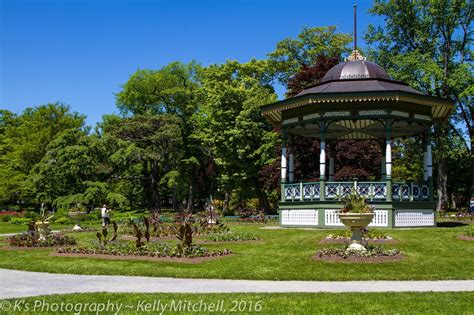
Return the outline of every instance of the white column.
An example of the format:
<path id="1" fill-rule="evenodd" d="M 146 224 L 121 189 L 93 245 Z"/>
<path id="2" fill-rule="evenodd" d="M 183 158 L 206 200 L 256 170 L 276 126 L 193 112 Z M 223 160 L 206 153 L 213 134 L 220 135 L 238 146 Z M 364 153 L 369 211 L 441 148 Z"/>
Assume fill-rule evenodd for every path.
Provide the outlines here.
<path id="1" fill-rule="evenodd" d="M 387 179 L 391 179 L 392 171 L 392 164 L 391 145 L 391 141 L 390 139 L 386 141 L 386 152 L 385 156 L 386 172 L 386 177 Z"/>
<path id="2" fill-rule="evenodd" d="M 329 181 L 334 181 L 334 157 L 330 157 L 329 160 Z"/>
<path id="3" fill-rule="evenodd" d="M 289 182 L 294 182 L 294 159 L 293 146 L 291 146 L 289 150 Z"/>
<path id="4" fill-rule="evenodd" d="M 281 163 L 281 181 L 282 183 L 286 182 L 287 172 L 287 150 L 286 146 L 283 146 L 287 144 L 282 144 Z"/>
<path id="5" fill-rule="evenodd" d="M 320 140 L 320 179 L 325 180 L 325 173 L 326 165 L 325 160 L 326 162 L 326 156 L 325 147 L 326 147 L 324 138 Z"/>

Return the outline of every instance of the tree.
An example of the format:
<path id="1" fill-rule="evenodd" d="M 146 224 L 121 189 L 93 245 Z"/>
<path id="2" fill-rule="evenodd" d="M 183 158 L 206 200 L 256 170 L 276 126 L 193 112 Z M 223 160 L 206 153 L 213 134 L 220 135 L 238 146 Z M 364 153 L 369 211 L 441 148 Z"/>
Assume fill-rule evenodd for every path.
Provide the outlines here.
<path id="1" fill-rule="evenodd" d="M 176 162 L 181 160 L 182 150 L 181 119 L 175 114 L 163 114 L 156 116 L 147 116 L 137 115 L 133 117 L 125 119 L 119 124 L 114 126 L 111 132 L 117 138 L 129 144 L 128 150 L 135 156 L 135 161 L 142 164 L 142 177 L 146 203 L 149 210 L 158 211 L 161 209 L 160 189 L 159 184 L 162 176 L 165 176 L 166 172 L 176 168 Z"/>
<path id="2" fill-rule="evenodd" d="M 198 175 L 208 166 L 200 164 L 204 160 L 198 143 L 192 135 L 195 131 L 193 117 L 197 111 L 198 105 L 196 101 L 197 92 L 200 87 L 199 74 L 201 67 L 194 62 L 187 64 L 174 62 L 158 70 L 137 70 L 123 86 L 123 90 L 117 94 L 117 103 L 123 114 L 127 115 L 158 116 L 166 114 L 174 114 L 181 119 L 181 130 L 183 153 L 174 170 L 168 170 L 166 179 L 163 179 L 172 191 L 174 209 L 178 206 L 178 198 L 181 191 L 187 190 L 186 210 L 191 210 L 194 204 L 195 194 L 204 187 L 197 187 L 199 180 Z M 184 185 L 188 187 L 179 187 Z"/>
<path id="3" fill-rule="evenodd" d="M 399 80 L 404 81 L 424 93 L 439 97 L 450 98 L 456 102 L 456 110 L 453 114 L 447 127 L 442 124 L 435 124 L 435 137 L 438 165 L 438 209 L 448 202 L 447 189 L 447 161 L 452 135 L 464 139 L 464 149 L 470 150 L 471 160 L 471 195 L 474 195 L 474 147 L 468 143 L 474 138 L 474 128 L 473 124 L 474 110 L 472 100 L 474 77 L 472 70 L 472 22 L 474 15 L 471 3 L 467 0 L 446 0 L 388 1 L 376 0 L 370 12 L 384 18 L 384 24 L 377 26 L 370 25 L 367 31 L 366 39 L 371 48 L 370 54 L 375 61 L 386 68 L 391 76 Z"/>
<path id="4" fill-rule="evenodd" d="M 2 112 L 0 140 L 0 152 L 2 152 L 0 159 L 0 200 L 7 202 L 24 202 L 28 196 L 25 187 L 26 179 L 35 164 L 41 160 L 45 154 L 49 143 L 65 130 L 74 129 L 80 129 L 84 127 L 85 116 L 70 112 L 69 106 L 59 103 L 55 103 L 25 109 L 21 115 L 15 116 L 7 112 Z"/>
<path id="5" fill-rule="evenodd" d="M 337 65 L 340 61 L 338 57 L 327 57 L 323 55 L 316 58 L 315 64 L 307 65 L 308 64 L 303 64 L 298 72 L 291 77 L 288 83 L 286 95 L 288 98 L 293 97 L 305 89 L 306 89 L 319 83 L 324 76 L 333 66 Z"/>
<path id="6" fill-rule="evenodd" d="M 276 101 L 276 96 L 273 90 L 269 85 L 265 85 L 261 80 L 266 77 L 262 71 L 265 71 L 265 61 L 259 62 L 254 60 L 246 64 L 240 64 L 235 61 L 229 61 L 222 65 L 213 65 L 203 70 L 200 98 L 202 105 L 197 116 L 198 131 L 195 135 L 202 143 L 203 150 L 214 162 L 217 168 L 219 185 L 225 194 L 225 203 L 227 207 L 232 190 L 236 191 L 241 199 L 254 195 L 259 198 L 260 208 L 268 211 L 270 207 L 267 196 L 258 178 L 258 173 L 263 167 L 272 163 L 275 158 L 273 152 L 278 137 L 271 127 L 261 115 L 261 106 Z"/>
<path id="7" fill-rule="evenodd" d="M 297 39 L 287 38 L 277 43 L 276 50 L 268 54 L 270 64 L 274 75 L 281 84 L 287 86 L 292 76 L 304 67 L 311 67 L 318 64 L 318 59 L 324 58 L 328 59 L 334 57 L 340 57 L 345 53 L 349 52 L 347 46 L 351 41 L 351 36 L 343 33 L 337 33 L 335 25 L 325 27 L 304 27 Z"/>

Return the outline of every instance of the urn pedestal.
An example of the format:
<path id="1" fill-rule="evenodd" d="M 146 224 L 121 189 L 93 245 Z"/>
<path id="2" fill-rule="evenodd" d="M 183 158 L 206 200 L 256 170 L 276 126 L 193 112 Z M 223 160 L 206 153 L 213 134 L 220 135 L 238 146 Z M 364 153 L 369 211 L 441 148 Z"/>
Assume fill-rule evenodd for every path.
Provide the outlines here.
<path id="1" fill-rule="evenodd" d="M 339 213 L 339 218 L 342 223 L 350 228 L 352 232 L 352 238 L 351 236 L 352 243 L 349 247 L 350 249 L 365 250 L 365 249 L 360 243 L 362 240 L 362 236 L 361 229 L 369 225 L 374 217 L 374 213 L 353 213 L 347 212 L 349 213 Z"/>
<path id="2" fill-rule="evenodd" d="M 82 229 L 80 226 L 80 224 L 83 220 L 86 214 L 86 212 L 76 211 L 72 212 L 69 212 L 69 216 L 75 223 L 75 225 L 72 230 L 75 231 L 81 231 Z"/>

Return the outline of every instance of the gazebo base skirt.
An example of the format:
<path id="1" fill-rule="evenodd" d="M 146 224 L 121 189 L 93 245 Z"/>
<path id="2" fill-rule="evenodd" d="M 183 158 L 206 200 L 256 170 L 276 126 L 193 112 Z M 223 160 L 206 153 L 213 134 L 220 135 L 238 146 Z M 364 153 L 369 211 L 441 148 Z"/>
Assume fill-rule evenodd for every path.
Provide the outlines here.
<path id="1" fill-rule="evenodd" d="M 368 204 L 375 206 L 374 217 L 369 227 L 386 228 L 428 227 L 436 227 L 436 217 L 435 213 L 436 203 L 431 201 L 401 202 L 396 202 L 373 202 Z M 280 225 L 283 227 L 299 227 L 334 228 L 344 228 L 345 226 L 340 222 L 338 214 L 341 205 L 334 201 L 320 201 L 316 202 L 279 202 Z"/>

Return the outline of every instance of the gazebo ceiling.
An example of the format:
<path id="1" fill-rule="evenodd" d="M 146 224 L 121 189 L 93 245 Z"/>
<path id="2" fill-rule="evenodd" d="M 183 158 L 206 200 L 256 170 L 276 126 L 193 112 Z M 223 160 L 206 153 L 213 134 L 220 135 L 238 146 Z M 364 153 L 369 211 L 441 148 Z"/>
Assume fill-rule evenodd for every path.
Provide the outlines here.
<path id="1" fill-rule="evenodd" d="M 294 97 L 264 106 L 262 110 L 263 115 L 275 126 L 283 126 L 287 120 L 304 122 L 303 116 L 307 117 L 312 116 L 319 119 L 328 119 L 337 115 L 337 111 L 350 111 L 350 115 L 344 115 L 347 119 L 354 120 L 367 119 L 363 114 L 361 118 L 359 112 L 377 112 L 384 111 L 386 118 L 391 116 L 392 112 L 403 113 L 398 118 L 409 120 L 416 120 L 418 116 L 424 116 L 424 121 L 443 120 L 448 118 L 454 107 L 454 103 L 450 100 L 424 95 L 412 88 L 408 84 L 391 79 L 383 68 L 366 60 L 355 50 L 348 61 L 339 64 L 330 69 L 318 85 L 307 88 Z M 383 114 L 378 117 L 369 118 L 382 118 Z M 355 132 L 361 132 L 354 129 L 350 129 Z M 325 116 L 330 111 L 331 115 Z"/>

